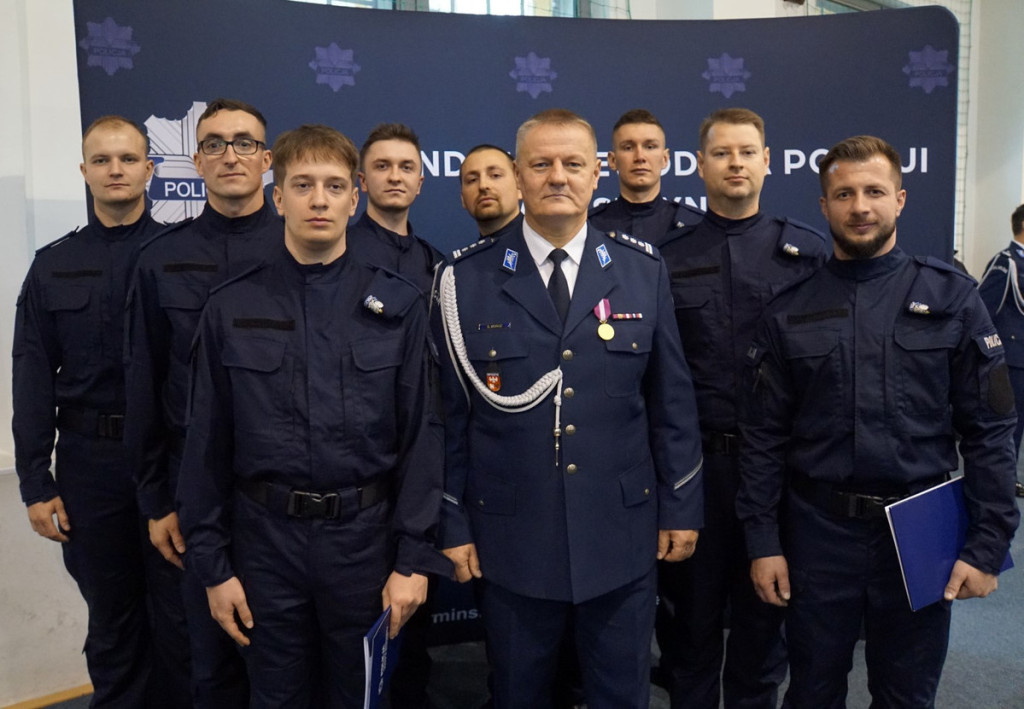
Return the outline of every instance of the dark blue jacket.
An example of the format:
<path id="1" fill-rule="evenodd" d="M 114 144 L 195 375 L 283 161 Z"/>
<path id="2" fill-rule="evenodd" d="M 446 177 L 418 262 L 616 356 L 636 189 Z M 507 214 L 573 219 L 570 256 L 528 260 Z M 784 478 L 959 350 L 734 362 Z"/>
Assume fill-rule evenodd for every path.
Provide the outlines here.
<path id="1" fill-rule="evenodd" d="M 403 236 L 387 229 L 372 219 L 365 211 L 357 220 L 348 227 L 346 236 L 348 253 L 364 263 L 379 266 L 400 274 L 413 282 L 425 295 L 430 293 L 434 270 L 434 266 L 444 260 L 443 255 L 423 238 L 416 236 L 410 222 L 408 235 Z"/>
<path id="2" fill-rule="evenodd" d="M 734 432 L 736 428 L 736 405 L 746 351 L 768 302 L 788 285 L 805 278 L 825 262 L 828 252 L 824 237 L 804 224 L 760 214 L 744 220 L 729 220 L 709 211 L 705 216 L 687 207 L 687 226 L 672 233 L 660 249 L 669 271 L 676 316 L 687 360 L 692 372 L 702 427 L 705 431 Z"/>
<path id="3" fill-rule="evenodd" d="M 445 548 L 475 542 L 485 578 L 520 595 L 578 603 L 614 590 L 649 572 L 655 563 L 658 529 L 698 529 L 703 525 L 702 458 L 692 386 L 673 318 L 666 271 L 654 248 L 634 239 L 610 236 L 590 227 L 565 327 L 561 322 L 521 233 L 484 240 L 457 252 L 453 261 L 460 321 L 469 360 L 478 376 L 499 387 L 498 395 L 520 395 L 544 374 L 561 366 L 560 450 L 555 450 L 555 404 L 550 394 L 528 411 L 507 414 L 494 408 L 472 387 L 468 402 L 450 365 L 444 372 L 448 396 L 446 493 L 442 514 L 442 543 Z M 616 335 L 606 342 L 597 336 L 598 320 L 592 309 L 607 298 L 612 313 L 643 316 L 612 322 Z"/>
<path id="4" fill-rule="evenodd" d="M 107 414 L 125 414 L 124 373 L 122 359 L 125 293 L 141 244 L 164 227 L 145 214 L 133 225 L 106 227 L 95 220 L 38 251 L 18 297 L 13 348 L 13 427 L 16 463 L 23 501 L 28 505 L 57 497 L 57 489 L 49 470 L 53 451 L 58 409 L 72 409 L 82 413 L 86 421 Z"/>
<path id="5" fill-rule="evenodd" d="M 268 203 L 253 214 L 231 220 L 207 206 L 199 217 L 173 226 L 143 245 L 128 300 L 125 364 L 127 403 L 125 442 L 138 486 L 139 504 L 144 516 L 154 520 L 172 512 L 177 471 L 169 469 L 168 452 L 179 452 L 184 439 L 190 347 L 200 315 L 211 288 L 261 262 L 268 252 L 283 241 L 283 224 Z"/>
<path id="6" fill-rule="evenodd" d="M 960 434 L 970 526 L 961 559 L 983 571 L 998 574 L 1020 516 L 1013 497 L 1015 458 L 1012 443 L 1015 417 L 1002 346 L 971 278 L 933 258 L 911 258 L 896 247 L 889 254 L 870 260 L 834 260 L 773 302 L 748 354 L 750 397 L 742 416 L 741 486 L 737 504 L 752 558 L 782 554 L 779 535 L 779 506 L 788 477 L 796 476 L 833 485 L 838 489 L 872 495 L 900 495 L 957 468 L 956 434 Z"/>
<path id="7" fill-rule="evenodd" d="M 588 215 L 588 222 L 597 229 L 607 232 L 614 231 L 627 234 L 659 247 L 669 232 L 683 225 L 675 218 L 679 205 L 659 194 L 653 201 L 644 203 L 635 203 L 625 200 L 621 195 L 613 200 L 591 208 Z"/>
<path id="8" fill-rule="evenodd" d="M 1012 367 L 1024 368 L 1024 289 L 1024 246 L 1014 241 L 1008 247 L 994 256 L 987 266 L 978 288 L 983 301 L 1003 342 L 1007 364 Z"/>
<path id="9" fill-rule="evenodd" d="M 433 537 L 439 513 L 442 480 L 441 441 L 426 425 L 425 346 L 426 312 L 420 291 L 406 279 L 381 268 L 366 266 L 346 254 L 329 265 L 299 265 L 282 245 L 271 263 L 229 282 L 212 293 L 197 331 L 188 435 L 178 489 L 179 514 L 194 570 L 206 587 L 231 578 L 229 502 L 240 480 L 263 480 L 303 491 L 328 492 L 355 487 L 380 476 L 390 476 L 393 506 L 391 531 L 397 547 L 395 569 L 402 573 L 450 572 L 450 565 L 434 549 Z"/>

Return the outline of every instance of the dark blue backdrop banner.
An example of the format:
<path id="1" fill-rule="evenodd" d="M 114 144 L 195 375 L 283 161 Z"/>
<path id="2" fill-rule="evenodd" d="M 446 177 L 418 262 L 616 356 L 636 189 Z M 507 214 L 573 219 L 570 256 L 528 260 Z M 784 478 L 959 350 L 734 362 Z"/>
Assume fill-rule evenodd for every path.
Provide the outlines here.
<path id="1" fill-rule="evenodd" d="M 573 109 L 595 124 L 602 157 L 610 146 L 611 125 L 625 110 L 643 106 L 659 117 L 666 129 L 672 162 L 662 182 L 665 196 L 704 206 L 703 184 L 696 173 L 697 131 L 701 119 L 714 109 L 733 105 L 751 108 L 766 118 L 772 168 L 762 196 L 762 209 L 826 228 L 818 203 L 817 162 L 831 144 L 854 134 L 876 134 L 895 144 L 903 159 L 908 202 L 900 221 L 899 239 L 905 250 L 948 258 L 952 256 L 955 186 L 958 26 L 948 10 L 931 8 L 784 19 L 709 21 L 626 21 L 472 16 L 351 9 L 275 0 L 179 0 L 170 3 L 129 0 L 75 0 L 75 18 L 83 125 L 106 113 L 120 113 L 147 125 L 157 170 L 149 189 L 156 218 L 167 222 L 198 213 L 205 193 L 192 167 L 195 121 L 207 101 L 223 95 L 255 104 L 269 119 L 269 139 L 302 123 L 319 122 L 335 126 L 359 144 L 378 121 L 409 123 L 421 137 L 426 179 L 411 216 L 417 231 L 446 251 L 475 239 L 475 226 L 459 205 L 457 172 L 463 154 L 476 143 L 489 142 L 513 149 L 515 127 L 534 113 L 553 106 Z M 594 199 L 614 198 L 618 182 L 606 169 Z"/>

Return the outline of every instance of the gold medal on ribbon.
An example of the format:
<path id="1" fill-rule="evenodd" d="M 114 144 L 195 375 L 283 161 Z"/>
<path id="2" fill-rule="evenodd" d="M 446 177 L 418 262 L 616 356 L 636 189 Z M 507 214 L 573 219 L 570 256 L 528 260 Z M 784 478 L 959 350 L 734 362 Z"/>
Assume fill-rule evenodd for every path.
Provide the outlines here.
<path id="1" fill-rule="evenodd" d="M 597 330 L 597 334 L 602 340 L 607 341 L 611 340 L 615 336 L 614 328 L 607 322 L 611 313 L 610 304 L 608 299 L 602 299 L 593 310 L 595 315 L 599 321 L 599 326 Z"/>

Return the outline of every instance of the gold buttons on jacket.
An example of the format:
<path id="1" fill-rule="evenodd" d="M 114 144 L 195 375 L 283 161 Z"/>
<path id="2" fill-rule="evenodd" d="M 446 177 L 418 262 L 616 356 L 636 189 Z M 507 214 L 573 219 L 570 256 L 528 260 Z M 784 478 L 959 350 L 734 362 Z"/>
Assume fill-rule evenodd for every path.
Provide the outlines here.
<path id="1" fill-rule="evenodd" d="M 573 351 L 571 349 L 567 349 L 562 352 L 562 359 L 566 361 L 572 360 L 574 355 Z"/>
<path id="2" fill-rule="evenodd" d="M 563 398 L 572 398 L 575 393 L 573 387 L 566 387 L 563 391 Z"/>
<path id="3" fill-rule="evenodd" d="M 566 435 L 573 435 L 576 433 L 576 429 L 575 425 L 571 424 L 570 424 L 565 427 L 565 431 Z"/>
<path id="4" fill-rule="evenodd" d="M 566 474 L 572 475 L 576 473 L 578 469 L 576 464 L 568 464 L 566 467 Z"/>

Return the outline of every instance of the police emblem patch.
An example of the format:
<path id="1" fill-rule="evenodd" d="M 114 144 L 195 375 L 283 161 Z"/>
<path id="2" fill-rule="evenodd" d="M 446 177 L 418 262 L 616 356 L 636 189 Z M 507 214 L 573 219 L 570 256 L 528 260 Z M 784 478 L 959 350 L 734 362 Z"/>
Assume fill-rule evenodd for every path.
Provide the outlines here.
<path id="1" fill-rule="evenodd" d="M 518 253 L 511 249 L 506 249 L 502 266 L 505 269 L 513 273 L 516 271 L 518 257 Z"/>

